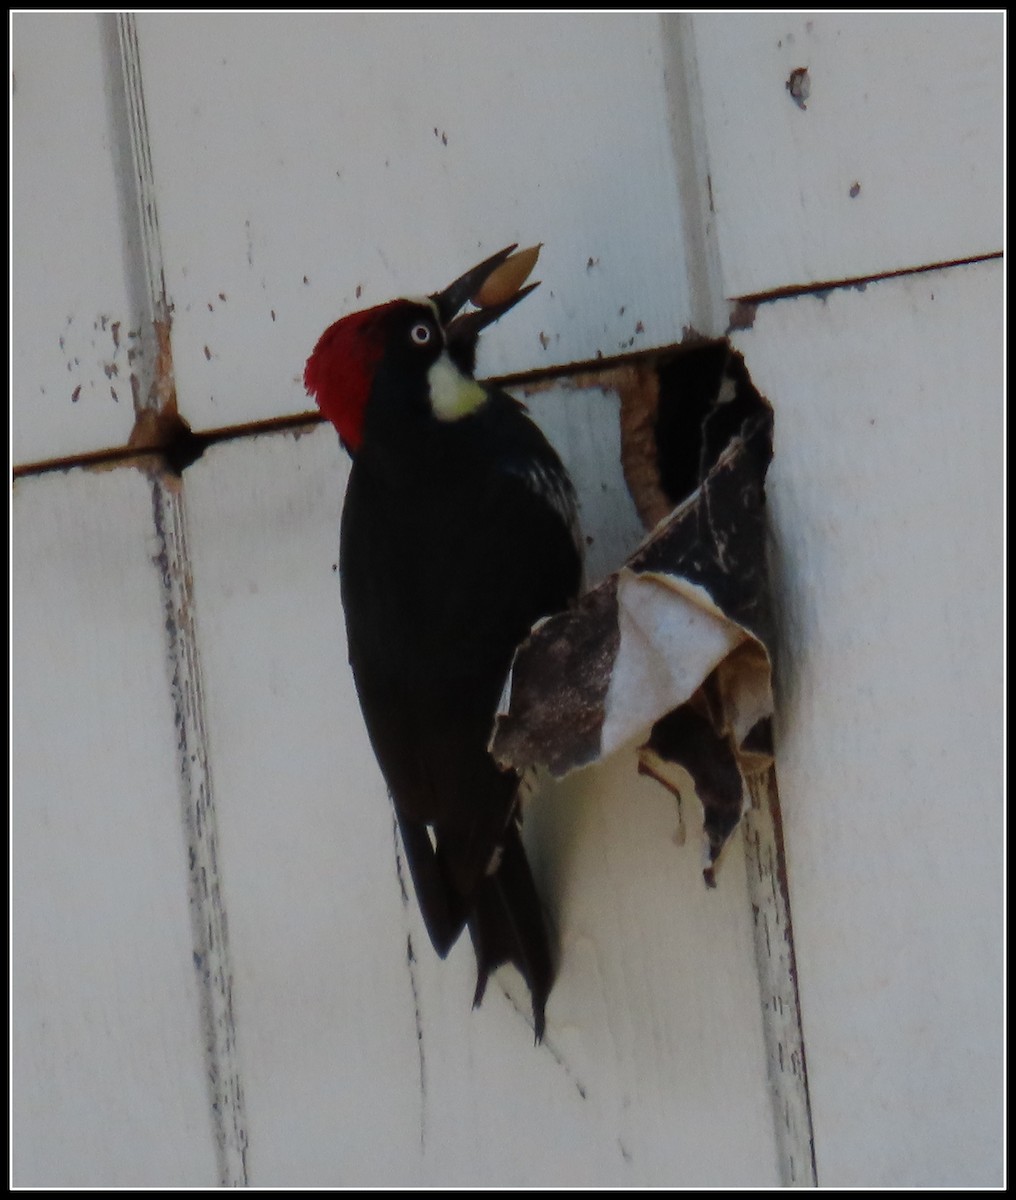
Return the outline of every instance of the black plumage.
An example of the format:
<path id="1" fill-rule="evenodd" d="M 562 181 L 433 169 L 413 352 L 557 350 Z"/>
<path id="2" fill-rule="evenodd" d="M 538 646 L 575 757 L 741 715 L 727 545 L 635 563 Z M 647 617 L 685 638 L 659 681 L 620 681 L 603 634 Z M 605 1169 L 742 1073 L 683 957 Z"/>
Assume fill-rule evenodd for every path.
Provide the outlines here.
<path id="1" fill-rule="evenodd" d="M 430 301 L 396 301 L 352 331 L 373 340 L 360 427 L 334 420 L 354 454 L 341 524 L 340 570 L 350 661 L 368 733 L 392 798 L 411 875 L 431 941 L 443 957 L 467 925 L 475 948 L 478 974 L 474 1004 L 481 1000 L 490 972 L 505 962 L 515 963 L 531 990 L 536 1038 L 543 1037 L 545 1007 L 554 973 L 545 920 L 520 837 L 519 776 L 498 767 L 488 751 L 495 713 L 516 647 L 537 619 L 566 607 L 578 590 L 581 568 L 572 485 L 556 453 L 519 403 L 502 391 L 476 384 L 467 372 L 480 323 L 473 319 L 459 345 L 437 296 Z M 308 386 L 317 378 L 308 366 Z"/>

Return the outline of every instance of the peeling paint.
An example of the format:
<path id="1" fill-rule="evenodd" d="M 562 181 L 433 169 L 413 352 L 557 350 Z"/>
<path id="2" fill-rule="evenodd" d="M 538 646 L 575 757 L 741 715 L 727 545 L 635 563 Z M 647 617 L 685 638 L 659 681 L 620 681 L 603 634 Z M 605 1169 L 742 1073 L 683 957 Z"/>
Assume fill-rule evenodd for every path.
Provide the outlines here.
<path id="1" fill-rule="evenodd" d="M 746 874 L 752 907 L 755 947 L 777 1145 L 781 1147 L 782 1167 L 787 1185 L 815 1186 L 817 1179 L 814 1138 L 803 1033 L 782 823 L 774 767 L 748 777 L 750 803 L 744 817 Z"/>
<path id="2" fill-rule="evenodd" d="M 799 67 L 792 70 L 785 84 L 786 89 L 790 94 L 797 106 L 804 112 L 807 107 L 806 102 L 811 93 L 811 79 L 807 67 Z"/>
<path id="3" fill-rule="evenodd" d="M 182 423 L 178 413 L 173 367 L 170 319 L 153 321 L 156 349 L 156 356 L 151 388 L 148 397 L 142 397 L 140 383 L 135 374 L 131 375 L 132 396 L 136 415 L 135 423 L 127 442 L 129 449 L 142 449 L 162 447 L 172 441 Z"/>
<path id="4" fill-rule="evenodd" d="M 727 330 L 728 334 L 737 330 L 748 330 L 753 328 L 757 312 L 757 303 L 737 299 L 731 307 Z"/>
<path id="5" fill-rule="evenodd" d="M 215 1121 L 222 1178 L 246 1184 L 247 1135 L 242 1088 L 235 1053 L 237 1033 L 232 994 L 232 976 L 224 900 L 220 886 L 216 809 L 209 768 L 209 742 L 205 721 L 201 668 L 193 618 L 193 592 L 183 491 L 179 481 L 162 470 L 152 476 L 151 492 L 153 521 L 158 547 L 152 560 L 160 580 L 167 638 L 166 647 L 177 736 L 181 810 L 186 831 L 194 966 L 200 983 L 203 1023 L 208 1041 L 207 1065 L 211 1108 Z"/>

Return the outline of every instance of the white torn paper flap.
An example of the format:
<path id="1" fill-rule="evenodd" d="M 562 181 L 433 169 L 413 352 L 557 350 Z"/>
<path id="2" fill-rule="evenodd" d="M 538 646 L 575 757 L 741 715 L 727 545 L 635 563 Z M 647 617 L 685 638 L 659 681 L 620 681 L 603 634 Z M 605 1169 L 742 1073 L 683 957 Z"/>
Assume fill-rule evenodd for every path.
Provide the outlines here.
<path id="1" fill-rule="evenodd" d="M 617 575 L 617 619 L 619 642 L 607 692 L 599 755 L 607 755 L 648 729 L 660 716 L 688 701 L 704 680 L 745 638 L 744 630 L 724 618 L 703 589 L 683 579 L 654 572 L 636 574 L 625 566 Z"/>

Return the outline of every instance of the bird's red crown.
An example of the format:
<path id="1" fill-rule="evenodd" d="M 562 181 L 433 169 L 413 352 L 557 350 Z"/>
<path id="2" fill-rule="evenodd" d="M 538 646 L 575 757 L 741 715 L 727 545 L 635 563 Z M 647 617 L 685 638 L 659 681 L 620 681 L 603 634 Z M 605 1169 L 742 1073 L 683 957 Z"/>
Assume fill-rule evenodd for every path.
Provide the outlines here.
<path id="1" fill-rule="evenodd" d="M 305 367 L 304 382 L 307 391 L 314 396 L 321 412 L 335 426 L 348 452 L 356 454 L 362 442 L 364 418 L 375 371 L 384 353 L 386 317 L 401 301 L 392 301 L 348 316 L 332 324 L 321 336 Z"/>

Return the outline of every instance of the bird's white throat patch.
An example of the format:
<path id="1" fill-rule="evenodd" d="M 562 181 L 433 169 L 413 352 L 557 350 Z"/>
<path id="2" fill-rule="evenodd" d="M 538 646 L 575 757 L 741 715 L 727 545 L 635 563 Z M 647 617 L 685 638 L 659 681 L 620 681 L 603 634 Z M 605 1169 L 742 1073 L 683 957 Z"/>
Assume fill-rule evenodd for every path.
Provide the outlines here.
<path id="1" fill-rule="evenodd" d="M 461 372 L 445 351 L 430 367 L 428 374 L 431 406 L 436 417 L 444 421 L 457 421 L 475 412 L 487 401 L 487 393 L 481 385 Z"/>

